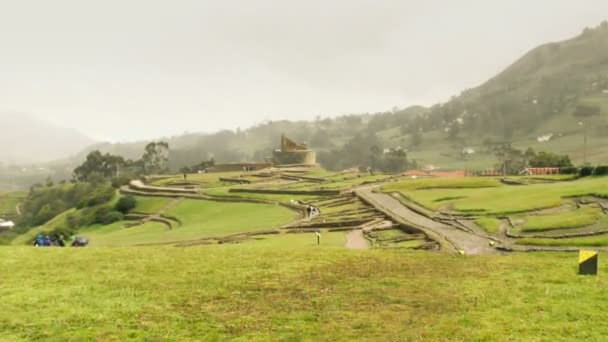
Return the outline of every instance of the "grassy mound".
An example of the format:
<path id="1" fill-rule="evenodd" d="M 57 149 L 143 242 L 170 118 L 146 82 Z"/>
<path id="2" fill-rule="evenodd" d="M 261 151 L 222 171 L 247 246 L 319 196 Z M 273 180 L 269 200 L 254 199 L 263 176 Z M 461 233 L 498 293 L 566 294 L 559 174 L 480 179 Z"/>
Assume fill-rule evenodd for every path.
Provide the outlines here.
<path id="1" fill-rule="evenodd" d="M 495 218 L 487 218 L 483 217 L 483 218 L 476 219 L 474 222 L 480 227 L 487 232 L 490 233 L 494 234 L 499 232 L 500 226 L 500 220 L 499 220 Z"/>
<path id="2" fill-rule="evenodd" d="M 399 182 L 383 187 L 384 192 L 398 192 L 428 208 L 435 210 L 448 205 L 454 210 L 466 213 L 489 214 L 496 215 L 518 213 L 562 205 L 562 198 L 569 197 L 590 195 L 602 197 L 608 197 L 608 183 L 604 177 L 590 177 L 576 181 L 536 184 L 524 186 L 514 186 L 500 185 L 488 187 L 488 185 L 497 183 L 496 179 L 478 178 L 421 180 Z"/>
<path id="3" fill-rule="evenodd" d="M 136 207 L 131 211 L 139 213 L 153 214 L 158 212 L 173 200 L 171 198 L 155 197 L 151 197 L 138 196 L 136 199 Z"/>
<path id="4" fill-rule="evenodd" d="M 0 193 L 0 218 L 14 218 L 17 214 L 16 210 L 16 206 L 25 198 L 27 194 L 23 192 L 9 192 L 5 193 Z"/>
<path id="5" fill-rule="evenodd" d="M 581 227 L 595 224 L 605 216 L 600 208 L 589 207 L 578 210 L 561 212 L 550 214 L 530 216 L 524 217 L 525 223 L 519 228 L 525 232 L 545 231 L 559 229 L 564 229 Z"/>
<path id="6" fill-rule="evenodd" d="M 152 222 L 139 226 L 124 229 L 124 221 L 105 226 L 93 226 L 78 232 L 90 238 L 92 246 L 125 246 L 142 244 L 175 242 L 210 237 L 218 237 L 259 230 L 275 228 L 292 222 L 296 217 L 294 212 L 281 206 L 265 204 L 249 203 L 230 203 L 199 200 L 184 200 L 169 210 L 166 214 L 177 218 L 182 222 L 182 226 L 177 226 L 172 230 L 160 223 Z"/>
<path id="7" fill-rule="evenodd" d="M 11 247 L 0 249 L 0 268 L 3 272 L 0 307 L 3 340 L 225 340 L 239 338 L 244 340 L 603 340 L 608 333 L 608 326 L 604 322 L 606 283 L 595 277 L 576 276 L 576 254 L 515 254 L 506 256 L 462 257 L 430 253 L 377 250 L 359 252 L 320 247 L 267 248 L 253 244 L 184 248 L 163 247 L 149 248 L 92 249 Z M 600 273 L 608 271 L 606 264 L 600 263 Z"/>

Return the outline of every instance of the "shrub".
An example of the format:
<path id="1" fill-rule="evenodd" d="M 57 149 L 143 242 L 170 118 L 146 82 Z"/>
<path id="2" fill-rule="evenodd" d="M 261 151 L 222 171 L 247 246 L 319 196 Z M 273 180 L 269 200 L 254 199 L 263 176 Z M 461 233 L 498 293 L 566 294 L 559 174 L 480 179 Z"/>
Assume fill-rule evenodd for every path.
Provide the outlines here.
<path id="1" fill-rule="evenodd" d="M 103 224 L 105 225 L 113 223 L 119 221 L 123 220 L 124 217 L 123 214 L 117 211 L 111 211 L 97 217 L 97 223 Z"/>
<path id="2" fill-rule="evenodd" d="M 594 175 L 608 175 L 608 165 L 600 165 L 602 166 L 597 166 L 594 171 Z"/>
<path id="3" fill-rule="evenodd" d="M 123 214 L 125 214 L 136 207 L 137 201 L 135 197 L 131 196 L 127 196 L 125 197 L 121 197 L 115 206 L 115 210 L 122 213 Z"/>
<path id="4" fill-rule="evenodd" d="M 579 172 L 579 176 L 584 177 L 589 176 L 593 174 L 594 168 L 590 166 L 584 166 L 580 168 Z"/>
<path id="5" fill-rule="evenodd" d="M 115 188 L 119 188 L 124 185 L 128 185 L 131 179 L 131 177 L 124 175 L 126 176 L 121 176 L 117 178 L 113 178 L 111 182 L 112 187 Z"/>
<path id="6" fill-rule="evenodd" d="M 569 175 L 576 174 L 578 173 L 578 169 L 575 167 L 563 167 L 561 168 L 560 169 L 560 174 L 565 174 Z"/>
<path id="7" fill-rule="evenodd" d="M 99 187 L 94 190 L 91 194 L 87 196 L 78 204 L 77 208 L 90 207 L 105 203 L 109 201 L 114 197 L 115 193 L 115 189 L 109 186 L 102 186 L 104 187 Z"/>

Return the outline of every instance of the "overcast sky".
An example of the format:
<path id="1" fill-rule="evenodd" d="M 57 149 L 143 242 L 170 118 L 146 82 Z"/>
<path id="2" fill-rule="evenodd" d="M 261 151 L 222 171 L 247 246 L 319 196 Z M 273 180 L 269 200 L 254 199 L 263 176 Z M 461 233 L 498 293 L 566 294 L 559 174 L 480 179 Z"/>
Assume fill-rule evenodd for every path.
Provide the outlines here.
<path id="1" fill-rule="evenodd" d="M 380 111 L 417 104 L 428 105 L 445 100 L 464 89 L 478 85 L 503 69 L 530 49 L 542 43 L 570 38 L 587 26 L 595 26 L 608 17 L 608 0 L 458 0 L 427 1 L 415 0 L 308 0 L 304 1 L 228 0 L 93 0 L 0 0 L 0 110 L 27 113 L 66 127 L 73 127 L 96 139 L 126 141 L 199 131 L 209 132 L 224 128 L 246 127 L 270 119 L 312 119 L 318 115 L 325 116 Z"/>

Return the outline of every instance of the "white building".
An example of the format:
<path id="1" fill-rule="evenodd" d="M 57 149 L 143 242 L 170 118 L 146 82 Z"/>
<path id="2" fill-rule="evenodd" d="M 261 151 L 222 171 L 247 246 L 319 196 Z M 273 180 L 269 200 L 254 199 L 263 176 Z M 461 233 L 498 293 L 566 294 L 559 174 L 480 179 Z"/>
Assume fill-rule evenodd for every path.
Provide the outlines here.
<path id="1" fill-rule="evenodd" d="M 0 230 L 11 229 L 16 225 L 11 221 L 6 221 L 2 219 L 0 219 Z"/>

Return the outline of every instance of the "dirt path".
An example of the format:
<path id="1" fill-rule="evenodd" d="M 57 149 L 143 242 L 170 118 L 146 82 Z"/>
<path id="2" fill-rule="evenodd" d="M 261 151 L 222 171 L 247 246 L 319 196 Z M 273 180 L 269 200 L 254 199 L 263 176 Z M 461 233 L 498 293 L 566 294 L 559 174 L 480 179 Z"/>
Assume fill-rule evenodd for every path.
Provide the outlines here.
<path id="1" fill-rule="evenodd" d="M 21 213 L 21 203 L 18 203 L 15 208 L 15 210 L 18 216 L 19 216 L 23 215 Z"/>
<path id="2" fill-rule="evenodd" d="M 368 240 L 363 236 L 363 234 L 362 230 L 358 229 L 359 230 L 353 230 L 348 233 L 346 237 L 347 237 L 347 241 L 346 242 L 345 247 L 349 249 L 369 249 L 370 247 Z"/>
<path id="3" fill-rule="evenodd" d="M 498 252 L 495 248 L 489 245 L 489 239 L 459 229 L 440 222 L 438 222 L 417 213 L 403 205 L 400 201 L 387 194 L 373 192 L 374 187 L 364 187 L 356 190 L 356 194 L 379 210 L 401 223 L 412 226 L 423 231 L 433 238 L 437 239 L 442 248 L 458 252 L 461 251 L 467 254 L 477 255 L 478 254 L 493 254 Z"/>

